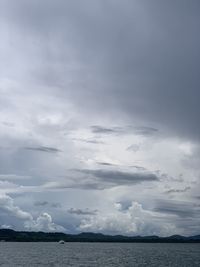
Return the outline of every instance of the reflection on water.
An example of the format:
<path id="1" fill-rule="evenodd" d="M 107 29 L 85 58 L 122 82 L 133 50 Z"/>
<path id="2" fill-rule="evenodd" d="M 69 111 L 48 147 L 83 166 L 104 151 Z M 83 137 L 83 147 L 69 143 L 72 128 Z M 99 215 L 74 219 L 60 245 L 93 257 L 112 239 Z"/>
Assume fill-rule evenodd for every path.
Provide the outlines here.
<path id="1" fill-rule="evenodd" d="M 0 266 L 12 267 L 17 266 L 71 266 L 78 267 L 80 266 L 91 267 L 99 266 L 104 267 L 113 267 L 150 266 L 160 267 L 164 266 L 195 267 L 200 266 L 200 244 L 158 244 L 136 243 L 129 244 L 113 243 L 65 243 L 63 246 L 58 243 L 14 243 L 0 242 Z"/>

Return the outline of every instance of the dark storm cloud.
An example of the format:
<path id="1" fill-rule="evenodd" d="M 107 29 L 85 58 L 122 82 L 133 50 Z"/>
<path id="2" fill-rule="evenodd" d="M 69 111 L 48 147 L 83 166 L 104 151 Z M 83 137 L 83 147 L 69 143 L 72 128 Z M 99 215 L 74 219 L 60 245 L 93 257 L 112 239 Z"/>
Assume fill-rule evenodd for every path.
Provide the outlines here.
<path id="1" fill-rule="evenodd" d="M 29 150 L 42 152 L 53 153 L 61 152 L 61 150 L 53 147 L 40 146 L 38 147 L 26 147 L 23 149 Z"/>
<path id="2" fill-rule="evenodd" d="M 91 210 L 87 208 L 88 209 L 80 209 L 74 208 L 70 208 L 68 211 L 68 213 L 78 215 L 96 215 L 98 211 L 99 210 Z"/>

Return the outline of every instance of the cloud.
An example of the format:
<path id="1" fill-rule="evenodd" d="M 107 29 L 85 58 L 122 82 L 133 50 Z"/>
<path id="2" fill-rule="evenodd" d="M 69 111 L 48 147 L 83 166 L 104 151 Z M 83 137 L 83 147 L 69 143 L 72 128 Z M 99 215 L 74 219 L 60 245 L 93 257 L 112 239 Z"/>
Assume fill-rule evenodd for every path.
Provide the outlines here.
<path id="1" fill-rule="evenodd" d="M 21 186 L 12 182 L 3 180 L 2 182 L 0 179 L 0 194 L 5 195 L 3 194 L 18 192 L 21 188 L 19 187 Z"/>
<path id="2" fill-rule="evenodd" d="M 53 208 L 61 208 L 63 206 L 59 203 L 55 203 L 57 202 L 53 203 L 50 203 L 50 206 Z"/>
<path id="3" fill-rule="evenodd" d="M 54 181 L 45 183 L 42 187 L 46 190 L 64 190 L 68 188 L 75 188 L 93 190 L 103 190 L 107 188 L 112 188 L 118 186 L 123 186 L 140 184 L 146 182 L 158 182 L 159 178 L 156 174 L 145 171 L 129 172 L 125 172 L 116 170 L 92 169 L 73 169 L 71 175 L 64 180 L 58 182 Z"/>
<path id="4" fill-rule="evenodd" d="M 140 145 L 136 144 L 134 144 L 130 145 L 128 148 L 127 146 L 127 151 L 131 151 L 136 152 L 140 150 Z"/>
<path id="5" fill-rule="evenodd" d="M 124 132 L 123 129 L 124 128 L 118 127 L 111 127 L 113 128 L 104 127 L 96 125 L 95 126 L 91 126 L 92 131 L 93 133 L 102 134 L 119 134 Z"/>
<path id="6" fill-rule="evenodd" d="M 140 127 L 129 127 L 132 128 L 133 133 L 137 135 L 148 136 L 154 135 L 154 134 L 158 133 L 158 129 L 151 127 L 144 126 Z"/>
<path id="7" fill-rule="evenodd" d="M 98 165 L 105 166 L 117 166 L 117 165 L 112 163 L 106 162 L 97 162 Z"/>
<path id="8" fill-rule="evenodd" d="M 4 224 L 0 226 L 1 229 L 11 229 L 12 228 L 11 225 Z"/>
<path id="9" fill-rule="evenodd" d="M 51 216 L 63 224 L 77 225 L 82 216 L 72 216 L 66 212 L 67 207 L 86 207 L 93 211 L 93 205 L 102 211 L 101 216 L 109 224 L 115 223 L 108 214 L 113 214 L 125 223 L 130 218 L 121 211 L 114 211 L 110 201 L 128 203 L 134 193 L 136 202 L 144 204 L 142 209 L 159 209 L 159 212 L 153 212 L 155 217 L 164 216 L 160 224 L 170 223 L 176 225 L 177 231 L 198 233 L 199 229 L 198 209 L 189 202 L 199 195 L 200 126 L 197 114 L 200 114 L 200 85 L 199 72 L 200 66 L 199 1 L 157 1 L 124 1 L 78 0 L 74 1 L 54 0 L 22 0 L 18 1 L 4 0 L 0 2 L 1 25 L 0 30 L 1 47 L 0 52 L 0 109 L 0 190 L 1 194 L 12 194 L 19 206 L 6 199 L 0 215 L 3 224 L 23 227 L 24 220 L 16 217 L 25 212 L 34 209 L 29 215 L 33 217 L 32 227 L 43 224 L 37 221 L 38 210 L 51 210 Z M 53 203 L 52 199 L 61 203 L 64 211 L 69 220 L 58 214 L 62 208 L 56 209 L 59 204 Z M 104 220 L 98 217 L 98 230 L 104 224 Z M 45 205 L 33 205 L 34 201 L 49 202 Z M 181 201 L 173 204 L 168 203 L 170 198 Z M 48 216 L 43 216 L 41 220 L 51 221 Z M 144 224 L 149 221 L 148 216 L 144 216 Z M 191 218 L 188 210 L 192 211 Z M 154 203 L 154 199 L 161 203 Z M 126 230 L 129 226 L 122 226 Z"/>
<path id="10" fill-rule="evenodd" d="M 112 183 L 115 185 L 138 184 L 137 183 L 156 181 L 159 181 L 159 178 L 154 173 L 142 172 L 126 172 L 115 170 L 108 170 L 98 169 L 94 170 L 90 169 L 82 169 L 78 170 L 75 170 L 83 174 L 87 174 L 85 175 L 96 177 L 100 181 L 106 183 Z"/>
<path id="11" fill-rule="evenodd" d="M 48 201 L 36 201 L 34 204 L 34 206 L 44 206 L 48 205 Z"/>
<path id="12" fill-rule="evenodd" d="M 195 207 L 193 203 L 181 201 L 175 201 L 159 200 L 159 201 L 154 209 L 156 211 L 162 213 L 169 214 L 177 216 L 181 218 L 185 218 L 200 217 L 198 216 L 200 209 L 199 211 L 198 207 Z"/>
<path id="13" fill-rule="evenodd" d="M 1 123 L 5 126 L 10 127 L 14 127 L 15 125 L 15 124 L 11 122 L 4 121 Z"/>
<path id="14" fill-rule="evenodd" d="M 8 180 L 14 181 L 17 180 L 15 181 L 20 180 L 24 180 L 31 179 L 31 176 L 18 175 L 14 174 L 0 174 L 0 180 L 5 180 L 3 181 Z"/>
<path id="15" fill-rule="evenodd" d="M 158 132 L 158 129 L 152 127 L 142 126 L 128 126 L 122 127 L 118 126 L 112 127 L 104 127 L 99 125 L 90 126 L 93 133 L 98 134 L 112 134 L 117 135 L 132 134 L 144 136 L 149 136 L 153 135 Z"/>
<path id="16" fill-rule="evenodd" d="M 134 165 L 130 166 L 130 167 L 135 169 L 139 171 L 147 171 L 147 169 L 145 167 L 136 165 Z"/>
<path id="17" fill-rule="evenodd" d="M 61 150 L 53 147 L 39 146 L 41 147 L 26 147 L 23 149 L 29 150 L 42 152 L 53 153 L 61 152 Z"/>
<path id="18" fill-rule="evenodd" d="M 159 220 L 157 221 L 153 212 L 143 209 L 142 205 L 136 202 L 132 202 L 128 209 L 126 211 L 122 211 L 119 207 L 119 203 L 114 207 L 117 208 L 109 214 L 103 214 L 99 213 L 95 216 L 90 216 L 92 217 L 82 219 L 79 228 L 82 231 L 90 231 L 107 233 L 118 234 L 122 234 L 133 235 L 137 234 L 142 235 L 169 235 L 173 230 L 173 225 L 168 224 L 166 223 L 165 225 L 161 224 Z"/>
<path id="19" fill-rule="evenodd" d="M 49 206 L 53 208 L 60 208 L 61 206 L 61 204 L 59 203 L 53 202 L 53 203 L 46 201 L 36 201 L 35 203 L 34 201 L 34 206 L 38 207 Z"/>
<path id="20" fill-rule="evenodd" d="M 169 194 L 172 193 L 183 193 L 188 191 L 192 188 L 189 186 L 186 187 L 182 189 L 171 189 L 166 191 L 165 193 Z"/>
<path id="21" fill-rule="evenodd" d="M 41 214 L 35 219 L 33 217 L 29 212 L 24 211 L 14 204 L 14 200 L 9 196 L 4 194 L 5 195 L 0 195 L 0 209 L 1 209 L 6 212 L 10 215 L 17 219 L 21 220 L 24 222 L 24 226 L 26 230 L 33 231 L 40 231 L 51 232 L 64 231 L 67 230 L 63 227 L 54 223 L 52 219 L 51 215 L 46 212 L 45 212 Z"/>
<path id="22" fill-rule="evenodd" d="M 58 3 L 46 1 L 39 2 L 31 1 L 27 4 L 25 0 L 13 5 L 10 0 L 1 5 L 1 13 L 4 24 L 1 34 L 3 40 L 2 47 L 5 48 L 4 59 L 8 57 L 7 64 L 2 60 L 4 77 L 14 77 L 31 81 L 38 85 L 45 85 L 52 89 L 56 87 L 56 95 L 69 100 L 84 113 L 93 115 L 101 112 L 101 117 L 110 114 L 111 118 L 121 115 L 129 121 L 147 121 L 151 124 L 157 124 L 171 133 L 176 132 L 180 135 L 199 139 L 200 130 L 196 116 L 199 112 L 198 98 L 199 94 L 199 78 L 197 70 L 199 69 L 199 60 L 198 51 L 200 40 L 198 33 L 199 19 L 197 13 L 199 6 L 198 0 L 181 6 L 179 2 L 168 2 L 164 4 L 155 0 L 151 3 L 145 0 L 144 2 L 123 2 L 119 1 L 106 3 L 86 1 L 83 5 L 81 1 L 75 3 L 62 1 Z M 112 129 L 96 127 L 94 131 L 112 133 Z M 15 38 L 15 48 L 9 43 Z M 21 68 L 17 68 L 19 61 Z M 28 36 L 24 41 L 24 35 Z"/>
<path id="23" fill-rule="evenodd" d="M 62 232 L 67 230 L 63 227 L 52 222 L 52 218 L 51 215 L 46 212 L 45 212 L 38 216 L 39 217 L 35 220 L 25 221 L 25 228 L 30 231 L 36 231 L 53 232 Z"/>
<path id="24" fill-rule="evenodd" d="M 22 210 L 18 207 L 14 205 L 14 202 L 12 198 L 7 195 L 0 195 L 0 208 L 8 212 L 12 215 L 18 218 L 18 219 L 27 220 L 31 220 L 33 219 L 31 214 Z"/>
<path id="25" fill-rule="evenodd" d="M 93 139 L 85 139 L 77 138 L 73 138 L 74 141 L 83 142 L 89 144 L 106 144 L 102 141 Z"/>
<path id="26" fill-rule="evenodd" d="M 69 210 L 68 208 L 68 213 L 76 215 L 81 215 L 79 216 L 86 215 L 96 215 L 98 211 L 99 210 L 91 210 L 87 208 L 85 209 L 71 208 Z"/>

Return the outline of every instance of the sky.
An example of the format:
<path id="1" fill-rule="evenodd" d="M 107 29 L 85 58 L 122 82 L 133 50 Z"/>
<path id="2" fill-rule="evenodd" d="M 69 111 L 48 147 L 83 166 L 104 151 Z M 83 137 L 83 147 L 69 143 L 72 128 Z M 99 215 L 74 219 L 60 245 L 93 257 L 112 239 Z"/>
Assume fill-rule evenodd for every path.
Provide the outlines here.
<path id="1" fill-rule="evenodd" d="M 199 0 L 122 0 L 42 0 L 0 0 L 0 205 L 0 227 L 18 230 L 74 233 L 85 232 L 98 232 L 109 234 L 170 236 L 174 234 L 191 235 L 199 234 L 200 214 L 200 126 L 199 122 L 200 108 L 200 51 L 199 18 L 200 4 Z"/>

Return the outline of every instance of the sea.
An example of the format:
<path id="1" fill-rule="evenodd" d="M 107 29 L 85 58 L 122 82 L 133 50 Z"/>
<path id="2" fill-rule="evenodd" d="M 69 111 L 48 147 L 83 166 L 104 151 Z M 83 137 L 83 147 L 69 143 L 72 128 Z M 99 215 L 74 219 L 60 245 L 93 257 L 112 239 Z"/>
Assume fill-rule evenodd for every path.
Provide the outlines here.
<path id="1" fill-rule="evenodd" d="M 170 243 L 68 243 L 62 244 L 56 243 L 34 242 L 22 242 L 18 243 L 14 242 L 0 242 L 0 267 L 9 267 L 24 266 L 28 267 L 35 266 L 47 266 L 54 267 L 52 266 L 83 267 L 97 267 L 95 266 L 104 267 L 130 267 L 145 266 L 152 267 L 150 266 L 161 267 L 173 266 L 184 267 L 200 267 L 200 244 L 190 244 L 178 243 L 180 244 Z"/>

